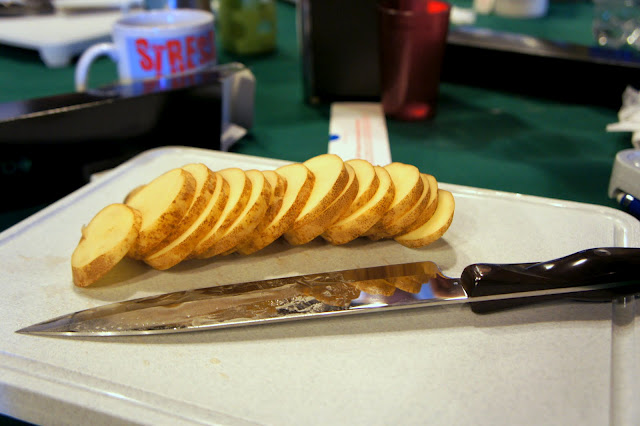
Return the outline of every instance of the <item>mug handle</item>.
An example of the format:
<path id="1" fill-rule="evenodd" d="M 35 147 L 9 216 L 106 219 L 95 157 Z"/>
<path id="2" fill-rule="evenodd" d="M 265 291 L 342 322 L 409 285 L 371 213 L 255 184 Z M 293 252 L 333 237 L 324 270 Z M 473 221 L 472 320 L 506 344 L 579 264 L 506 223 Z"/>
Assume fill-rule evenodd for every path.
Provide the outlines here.
<path id="1" fill-rule="evenodd" d="M 114 44 L 105 42 L 94 45 L 88 48 L 81 56 L 76 67 L 75 74 L 75 85 L 76 91 L 81 92 L 86 91 L 89 70 L 92 63 L 100 56 L 109 56 L 114 62 L 118 61 L 117 51 Z"/>

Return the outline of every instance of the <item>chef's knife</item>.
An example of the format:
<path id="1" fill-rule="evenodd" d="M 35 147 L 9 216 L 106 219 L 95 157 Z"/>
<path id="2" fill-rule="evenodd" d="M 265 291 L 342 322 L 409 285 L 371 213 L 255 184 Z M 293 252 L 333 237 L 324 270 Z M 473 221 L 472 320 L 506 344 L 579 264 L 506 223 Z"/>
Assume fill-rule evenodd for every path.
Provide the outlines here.
<path id="1" fill-rule="evenodd" d="M 305 275 L 182 291 L 110 304 L 70 314 L 21 329 L 18 333 L 76 336 L 105 336 L 151 334 L 181 332 L 290 320 L 385 311 L 393 309 L 412 308 L 468 302 L 475 313 L 484 313 L 551 298 L 568 297 L 592 300 L 610 300 L 617 295 L 640 293 L 640 248 L 595 248 L 582 251 L 554 260 L 538 263 L 510 264 L 474 264 L 466 267 L 460 278 L 450 278 L 443 275 L 433 262 L 398 264 Z"/>

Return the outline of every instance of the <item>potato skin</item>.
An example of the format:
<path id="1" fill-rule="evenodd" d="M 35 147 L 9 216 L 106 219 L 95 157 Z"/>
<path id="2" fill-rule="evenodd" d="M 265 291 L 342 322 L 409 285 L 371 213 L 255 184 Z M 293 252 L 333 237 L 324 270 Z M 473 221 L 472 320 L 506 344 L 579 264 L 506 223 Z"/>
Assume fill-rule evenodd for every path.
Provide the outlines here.
<path id="1" fill-rule="evenodd" d="M 239 216 L 222 236 L 204 253 L 200 255 L 200 258 L 209 258 L 223 253 L 232 249 L 253 231 L 267 212 L 268 202 L 271 198 L 272 191 L 273 191 L 269 182 L 259 170 L 250 170 L 246 172 L 248 177 L 252 182 L 252 191 L 254 192 L 250 197 L 249 202 Z"/>
<path id="2" fill-rule="evenodd" d="M 229 195 L 229 185 L 220 174 L 215 174 L 215 190 L 201 214 L 187 230 L 175 240 L 168 245 L 146 257 L 144 261 L 155 269 L 162 270 L 168 269 L 188 258 L 191 254 L 193 250 L 200 241 L 213 227 L 217 221 L 227 202 Z"/>
<path id="3" fill-rule="evenodd" d="M 142 216 L 140 212 L 124 204 L 115 203 L 107 206 L 97 213 L 87 226 L 82 228 L 82 236 L 71 257 L 72 280 L 75 286 L 82 287 L 87 287 L 100 279 L 125 257 L 137 239 L 142 221 Z M 110 247 L 103 247 L 104 240 L 113 240 Z"/>
<path id="4" fill-rule="evenodd" d="M 188 210 L 195 195 L 196 182 L 194 177 L 184 169 L 178 168 L 165 173 L 146 185 L 129 200 L 128 205 L 139 210 L 143 217 L 143 223 L 136 243 L 128 255 L 132 258 L 141 260 L 155 249 L 180 223 Z M 178 186 L 176 193 L 167 205 L 154 205 L 154 199 L 160 198 L 159 194 L 165 194 L 169 184 Z M 153 219 L 148 219 L 153 216 L 158 216 Z"/>
<path id="5" fill-rule="evenodd" d="M 434 176 L 422 173 L 414 166 L 396 162 L 383 167 L 370 165 L 361 160 L 344 162 L 335 155 L 324 154 L 302 163 L 293 163 L 271 171 L 243 170 L 235 167 L 214 172 L 202 163 L 193 163 L 165 172 L 150 182 L 136 187 L 127 195 L 125 202 L 110 204 L 97 213 L 87 226 L 82 228 L 82 236 L 71 257 L 73 285 L 84 287 L 94 284 L 126 256 L 143 261 L 158 270 L 166 270 L 185 260 L 237 253 L 248 255 L 260 250 L 281 237 L 291 245 L 303 245 L 320 236 L 329 243 L 335 245 L 345 244 L 361 237 L 372 239 L 392 239 L 405 247 L 414 248 L 424 247 L 442 237 L 452 224 L 456 201 L 450 192 L 440 189 Z M 322 178 L 325 165 L 331 177 L 314 197 L 313 192 Z M 414 290 L 415 283 L 402 281 L 396 287 Z M 355 169 L 357 163 L 365 182 L 362 188 Z M 252 190 L 253 182 L 262 182 L 261 190 Z M 377 291 L 387 291 L 389 286 L 381 282 Z M 370 175 L 371 168 L 375 173 L 375 179 Z M 224 176 L 233 181 L 232 187 Z"/>
<path id="6" fill-rule="evenodd" d="M 438 205 L 435 212 L 431 218 L 421 226 L 407 233 L 394 237 L 395 241 L 406 247 L 413 248 L 419 248 L 430 244 L 441 238 L 449 228 L 453 220 L 455 208 L 455 201 L 453 195 L 448 191 L 442 189 L 438 189 Z"/>
<path id="7" fill-rule="evenodd" d="M 286 208 L 286 211 L 279 212 L 273 220 L 267 224 L 263 223 L 256 230 L 253 237 L 239 248 L 238 252 L 247 255 L 255 252 L 267 246 L 282 236 L 285 232 L 291 228 L 296 218 L 304 206 L 310 195 L 316 178 L 314 174 L 305 166 L 301 164 L 292 164 L 275 170 L 286 178 L 289 168 L 296 168 L 298 173 L 304 176 L 303 182 L 299 188 L 293 188 L 291 184 L 287 182 L 287 188 L 285 192 L 285 198 L 293 197 L 291 205 L 282 204 L 281 208 Z"/>
<path id="8" fill-rule="evenodd" d="M 252 183 L 245 171 L 238 168 L 228 168 L 219 172 L 229 184 L 230 188 L 229 198 L 222 213 L 212 228 L 200 241 L 189 256 L 189 258 L 205 258 L 207 253 L 213 246 L 225 233 L 240 215 L 245 208 L 250 198 L 252 190 Z"/>
<path id="9" fill-rule="evenodd" d="M 378 188 L 371 201 L 360 208 L 347 217 L 340 220 L 328 228 L 322 235 L 324 239 L 332 244 L 337 245 L 345 244 L 361 236 L 382 218 L 387 211 L 393 200 L 395 195 L 395 187 L 388 172 L 383 168 L 379 166 L 374 167 L 380 181 Z"/>
<path id="10" fill-rule="evenodd" d="M 334 201 L 312 221 L 302 225 L 289 231 L 284 234 L 285 239 L 292 245 L 302 245 L 307 243 L 319 236 L 341 216 L 344 211 L 346 211 L 354 200 L 358 192 L 359 186 L 354 170 L 349 164 L 344 165 L 348 169 L 349 181 L 348 185 Z"/>
<path id="11" fill-rule="evenodd" d="M 292 230 L 294 230 L 308 224 L 319 220 L 322 214 L 340 195 L 344 190 L 348 183 L 349 179 L 349 173 L 343 161 L 336 154 L 323 154 L 307 160 L 303 163 L 311 172 L 315 177 L 314 186 L 308 199 L 308 202 L 314 200 L 315 204 L 306 212 L 307 204 L 303 206 L 298 216 L 293 223 Z M 329 189 L 326 193 L 320 193 L 321 197 L 317 201 L 315 198 L 318 194 L 319 183 L 325 174 L 334 174 L 339 168 L 339 173 Z"/>

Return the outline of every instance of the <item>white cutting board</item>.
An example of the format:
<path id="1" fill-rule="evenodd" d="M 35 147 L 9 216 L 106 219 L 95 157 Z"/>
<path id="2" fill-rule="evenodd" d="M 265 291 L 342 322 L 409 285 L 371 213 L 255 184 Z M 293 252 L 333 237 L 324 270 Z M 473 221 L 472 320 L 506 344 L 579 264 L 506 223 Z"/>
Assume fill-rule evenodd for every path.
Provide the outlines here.
<path id="1" fill-rule="evenodd" d="M 182 289 L 319 271 L 418 260 L 435 260 L 450 275 L 457 276 L 466 264 L 477 262 L 518 262 L 547 260 L 587 248 L 601 246 L 640 246 L 640 222 L 629 215 L 606 207 L 444 184 L 456 197 L 456 215 L 449 231 L 435 244 L 414 251 L 394 243 L 357 241 L 337 248 L 320 241 L 293 248 L 279 241 L 252 256 L 231 256 L 183 264 L 162 273 L 135 262 L 124 262 L 113 271 L 110 284 L 81 290 L 72 286 L 69 257 L 79 239 L 81 226 L 106 204 L 122 200 L 128 191 L 171 168 L 198 161 L 217 169 L 228 167 L 268 169 L 284 165 L 283 161 L 191 148 L 172 147 L 151 150 L 127 162 L 51 206 L 0 234 L 0 401 L 0 411 L 34 423 L 114 424 L 135 422 L 147 424 L 318 425 L 332 424 L 541 425 L 609 425 L 611 373 L 622 371 L 629 379 L 615 394 L 617 404 L 638 395 L 638 355 L 612 366 L 612 305 L 570 302 L 549 304 L 487 315 L 476 315 L 463 305 L 178 334 L 111 338 L 51 338 L 16 334 L 14 330 L 63 314 L 111 302 Z M 625 342 L 640 355 L 639 339 Z"/>
<path id="2" fill-rule="evenodd" d="M 71 64 L 72 60 L 93 44 L 110 40 L 112 27 L 116 20 L 123 15 L 121 11 L 110 11 L 109 12 L 87 13 L 78 13 L 70 14 L 59 12 L 49 15 L 34 15 L 19 17 L 0 18 L 0 44 L 36 50 L 45 64 L 49 67 L 54 68 L 63 67 Z"/>

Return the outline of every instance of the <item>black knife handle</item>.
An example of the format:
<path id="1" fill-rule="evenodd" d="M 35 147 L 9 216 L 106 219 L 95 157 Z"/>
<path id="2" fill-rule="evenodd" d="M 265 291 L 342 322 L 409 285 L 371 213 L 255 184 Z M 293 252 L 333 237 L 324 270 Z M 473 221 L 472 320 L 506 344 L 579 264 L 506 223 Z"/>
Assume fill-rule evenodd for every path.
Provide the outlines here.
<path id="1" fill-rule="evenodd" d="M 588 249 L 560 258 L 544 262 L 523 264 L 477 264 L 468 266 L 462 273 L 461 282 L 470 299 L 472 310 L 477 313 L 487 313 L 495 311 L 543 301 L 567 298 L 596 301 L 610 300 L 620 294 L 632 294 L 640 291 L 640 248 L 626 248 L 615 247 Z M 615 283 L 629 282 L 629 286 L 613 288 L 609 290 L 505 299 L 495 301 L 473 302 L 474 297 L 535 291 L 579 286 Z"/>

